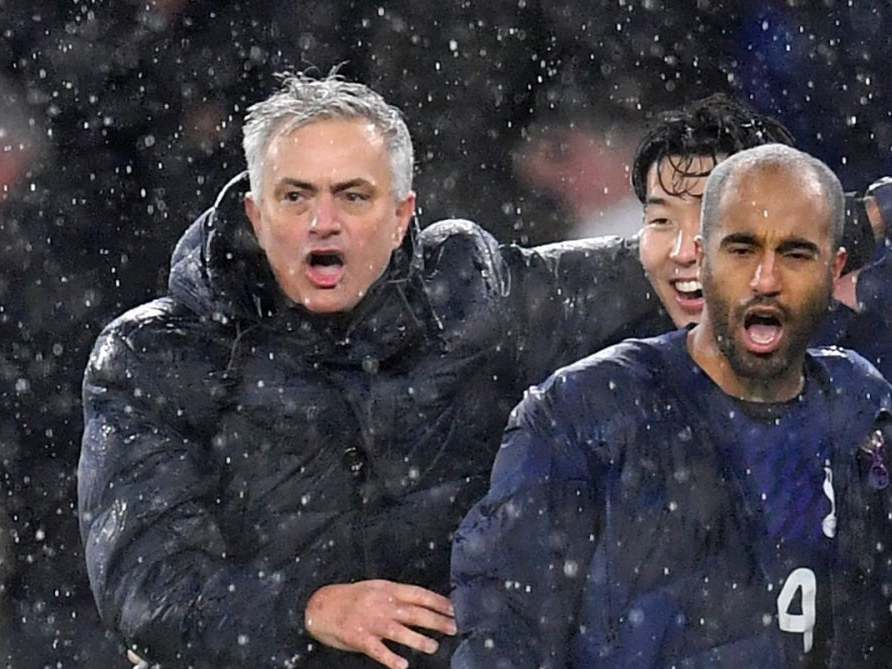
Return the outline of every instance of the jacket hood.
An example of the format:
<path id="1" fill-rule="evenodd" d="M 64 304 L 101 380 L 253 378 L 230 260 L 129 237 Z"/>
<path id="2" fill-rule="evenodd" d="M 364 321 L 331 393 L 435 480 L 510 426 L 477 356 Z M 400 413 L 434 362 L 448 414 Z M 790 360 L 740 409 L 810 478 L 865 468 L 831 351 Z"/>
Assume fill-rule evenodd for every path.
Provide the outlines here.
<path id="1" fill-rule="evenodd" d="M 248 172 L 242 172 L 224 186 L 212 207 L 202 214 L 184 233 L 172 253 L 169 289 L 171 296 L 199 315 L 221 322 L 239 321 L 293 331 L 320 352 L 332 346 L 343 348 L 338 354 L 352 358 L 381 358 L 393 353 L 419 334 L 427 307 L 421 280 L 423 261 L 417 221 L 413 220 L 400 248 L 395 251 L 386 270 L 354 309 L 342 314 L 315 314 L 287 299 L 279 288 L 265 255 L 258 243 L 243 208 L 244 199 L 249 189 Z"/>

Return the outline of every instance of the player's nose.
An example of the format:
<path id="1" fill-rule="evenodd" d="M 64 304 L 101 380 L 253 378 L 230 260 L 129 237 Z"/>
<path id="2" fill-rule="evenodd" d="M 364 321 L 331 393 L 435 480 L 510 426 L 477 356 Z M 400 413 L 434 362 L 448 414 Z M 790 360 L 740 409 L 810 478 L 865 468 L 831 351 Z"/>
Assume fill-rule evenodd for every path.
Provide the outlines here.
<path id="1" fill-rule="evenodd" d="M 679 228 L 670 253 L 670 258 L 678 264 L 688 266 L 693 264 L 697 259 L 695 239 L 697 233 L 688 226 L 681 225 Z"/>
<path id="2" fill-rule="evenodd" d="M 310 224 L 310 233 L 315 236 L 326 237 L 339 233 L 341 229 L 341 225 L 339 213 L 337 209 L 335 200 L 333 196 L 329 194 L 322 194 L 317 200 L 314 207 Z"/>
<path id="3" fill-rule="evenodd" d="M 750 282 L 750 287 L 756 294 L 763 295 L 771 295 L 779 293 L 782 287 L 781 278 L 776 255 L 769 251 L 762 255 L 756 267 L 752 278 Z"/>

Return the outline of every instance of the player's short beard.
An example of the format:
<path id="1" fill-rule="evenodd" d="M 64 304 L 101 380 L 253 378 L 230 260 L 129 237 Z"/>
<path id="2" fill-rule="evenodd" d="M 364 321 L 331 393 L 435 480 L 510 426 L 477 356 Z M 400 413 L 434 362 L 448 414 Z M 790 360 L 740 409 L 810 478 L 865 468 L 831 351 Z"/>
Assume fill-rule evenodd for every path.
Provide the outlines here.
<path id="1" fill-rule="evenodd" d="M 827 313 L 832 295 L 832 274 L 828 269 L 826 280 L 814 288 L 808 299 L 798 311 L 791 311 L 770 298 L 754 298 L 742 305 L 733 308 L 721 292 L 705 261 L 701 271 L 702 290 L 718 347 L 736 375 L 743 378 L 768 381 L 783 376 L 794 364 L 798 364 L 818 326 Z M 734 336 L 734 332 L 742 328 L 745 310 L 757 304 L 773 305 L 784 313 L 783 331 L 784 339 L 780 347 L 771 354 L 759 355 L 746 351 Z"/>

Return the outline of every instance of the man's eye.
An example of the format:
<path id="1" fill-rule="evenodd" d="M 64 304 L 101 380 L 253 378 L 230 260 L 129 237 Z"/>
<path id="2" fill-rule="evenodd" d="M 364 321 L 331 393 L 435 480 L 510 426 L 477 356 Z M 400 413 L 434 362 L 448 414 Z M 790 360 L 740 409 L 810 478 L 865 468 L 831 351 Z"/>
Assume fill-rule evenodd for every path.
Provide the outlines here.
<path id="1" fill-rule="evenodd" d="M 349 202 L 363 202 L 369 199 L 368 195 L 364 193 L 353 191 L 346 191 L 344 194 L 345 199 Z"/>
<path id="2" fill-rule="evenodd" d="M 728 246 L 728 252 L 733 255 L 744 256 L 748 255 L 752 252 L 752 248 L 748 246 Z"/>
<path id="3" fill-rule="evenodd" d="M 299 191 L 289 191 L 284 194 L 284 200 L 291 202 L 295 202 L 299 201 L 303 199 L 303 194 Z"/>
<path id="4" fill-rule="evenodd" d="M 650 226 L 660 227 L 670 225 L 670 219 L 663 217 L 656 217 L 654 218 L 650 218 L 646 220 L 646 224 Z"/>

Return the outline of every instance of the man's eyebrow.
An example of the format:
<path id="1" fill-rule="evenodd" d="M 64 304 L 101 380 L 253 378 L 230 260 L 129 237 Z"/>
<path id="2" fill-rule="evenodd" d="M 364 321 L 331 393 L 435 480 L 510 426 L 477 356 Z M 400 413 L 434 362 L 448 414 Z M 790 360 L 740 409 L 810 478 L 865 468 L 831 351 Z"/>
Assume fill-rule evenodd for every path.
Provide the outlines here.
<path id="1" fill-rule="evenodd" d="M 749 233 L 738 232 L 736 233 L 731 233 L 722 238 L 720 244 L 723 246 L 731 244 L 746 244 L 755 246 L 759 246 L 758 241 L 754 235 Z"/>
<path id="2" fill-rule="evenodd" d="M 795 238 L 784 241 L 777 246 L 777 252 L 784 253 L 791 251 L 807 251 L 814 255 L 819 255 L 820 251 L 819 246 L 810 240 L 799 238 Z"/>
<path id="3" fill-rule="evenodd" d="M 645 206 L 654 205 L 667 205 L 668 201 L 665 198 L 657 196 L 647 196 L 645 202 Z"/>
<path id="4" fill-rule="evenodd" d="M 315 191 L 316 187 L 312 183 L 289 177 L 284 177 L 276 184 L 276 188 L 281 188 L 285 186 L 293 187 L 305 190 Z"/>
<path id="5" fill-rule="evenodd" d="M 319 190 L 318 186 L 306 181 L 289 177 L 283 177 L 276 183 L 276 188 L 289 187 L 315 192 Z M 366 179 L 360 178 L 356 178 L 345 181 L 336 183 L 331 188 L 332 192 L 339 192 L 357 187 L 373 187 L 374 185 Z"/>
<path id="6" fill-rule="evenodd" d="M 334 184 L 332 190 L 334 192 L 339 192 L 357 187 L 374 187 L 374 184 L 363 178 L 356 178 Z"/>

